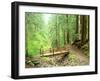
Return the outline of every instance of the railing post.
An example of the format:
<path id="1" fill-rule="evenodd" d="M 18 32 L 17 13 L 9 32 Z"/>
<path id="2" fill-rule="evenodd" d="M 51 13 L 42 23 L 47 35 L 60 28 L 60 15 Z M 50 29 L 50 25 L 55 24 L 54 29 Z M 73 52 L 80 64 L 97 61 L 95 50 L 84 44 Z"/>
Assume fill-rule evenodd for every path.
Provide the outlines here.
<path id="1" fill-rule="evenodd" d="M 50 54 L 52 51 L 50 47 L 50 49 Z"/>
<path id="2" fill-rule="evenodd" d="M 54 55 L 54 47 L 53 49 L 53 57 Z"/>
<path id="3" fill-rule="evenodd" d="M 40 47 L 40 55 L 42 56 L 42 52 L 41 51 L 42 51 Z"/>
<path id="4" fill-rule="evenodd" d="M 40 55 L 43 56 L 43 51 L 41 47 L 40 50 Z"/>

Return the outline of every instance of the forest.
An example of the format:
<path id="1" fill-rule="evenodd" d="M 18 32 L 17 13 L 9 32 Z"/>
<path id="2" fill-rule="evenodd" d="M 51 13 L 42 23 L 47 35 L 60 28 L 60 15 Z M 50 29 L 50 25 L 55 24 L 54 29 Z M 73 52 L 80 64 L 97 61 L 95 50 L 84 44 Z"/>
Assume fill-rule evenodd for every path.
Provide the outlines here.
<path id="1" fill-rule="evenodd" d="M 25 12 L 25 67 L 27 68 L 42 67 L 46 67 L 71 66 L 76 66 L 89 65 L 89 15 L 70 14 L 65 14 L 43 13 Z"/>

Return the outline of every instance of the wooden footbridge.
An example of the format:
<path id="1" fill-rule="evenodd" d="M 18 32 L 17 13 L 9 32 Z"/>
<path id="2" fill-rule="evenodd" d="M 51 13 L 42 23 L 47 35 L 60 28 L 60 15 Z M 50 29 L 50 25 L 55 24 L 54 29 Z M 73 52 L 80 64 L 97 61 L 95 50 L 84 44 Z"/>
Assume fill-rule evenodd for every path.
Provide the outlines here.
<path id="1" fill-rule="evenodd" d="M 50 48 L 50 52 L 45 52 L 44 54 L 42 50 L 40 50 L 40 56 L 43 57 L 53 56 L 60 55 L 65 54 L 63 55 L 68 54 L 69 54 L 69 49 L 65 49 L 56 51 L 53 49 L 51 50 Z"/>

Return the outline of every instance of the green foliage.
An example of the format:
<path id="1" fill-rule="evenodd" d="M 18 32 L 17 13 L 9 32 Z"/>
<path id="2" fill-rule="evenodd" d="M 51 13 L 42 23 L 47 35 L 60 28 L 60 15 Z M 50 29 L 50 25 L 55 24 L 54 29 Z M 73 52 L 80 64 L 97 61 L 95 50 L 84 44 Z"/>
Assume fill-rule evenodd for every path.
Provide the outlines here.
<path id="1" fill-rule="evenodd" d="M 27 12 L 25 14 L 25 25 L 26 31 L 25 29 L 26 33 L 26 49 L 28 53 L 29 57 L 30 56 L 36 55 L 40 53 L 40 50 L 41 46 L 44 50 L 48 50 L 46 49 L 50 48 L 50 43 L 48 42 L 50 42 L 47 34 L 47 30 L 44 30 L 46 29 L 42 27 L 45 27 L 43 23 L 44 23 L 42 16 L 42 14 L 38 14 Z"/>
<path id="2" fill-rule="evenodd" d="M 89 58 L 89 44 L 87 43 L 85 44 L 80 48 L 83 50 L 84 54 L 88 56 Z"/>
<path id="3" fill-rule="evenodd" d="M 46 61 L 50 61 L 51 60 L 47 57 L 42 57 L 42 60 Z"/>
<path id="4" fill-rule="evenodd" d="M 48 14 L 36 13 L 30 12 L 26 12 L 25 15 L 25 40 L 26 40 L 25 42 L 27 54 L 30 56 L 32 56 L 40 54 L 40 50 L 42 49 L 44 51 L 48 50 L 50 48 L 56 48 L 60 47 L 60 48 L 65 46 L 66 44 L 70 42 L 70 43 L 74 43 L 72 42 L 77 38 L 78 34 L 75 33 L 76 27 L 76 15 L 58 14 Z M 67 37 L 67 33 L 69 32 L 69 37 Z M 66 40 L 69 39 L 69 42 Z M 49 17 L 48 16 L 49 15 L 51 16 Z M 47 15 L 47 17 L 46 19 L 46 17 Z M 48 20 L 47 18 L 49 18 Z M 46 21 L 47 20 L 49 21 Z"/>
<path id="5" fill-rule="evenodd" d="M 69 37 L 71 38 L 69 38 L 71 45 L 75 39 L 76 39 L 77 35 L 75 32 L 76 28 L 76 15 L 68 15 L 68 31 L 70 32 Z"/>

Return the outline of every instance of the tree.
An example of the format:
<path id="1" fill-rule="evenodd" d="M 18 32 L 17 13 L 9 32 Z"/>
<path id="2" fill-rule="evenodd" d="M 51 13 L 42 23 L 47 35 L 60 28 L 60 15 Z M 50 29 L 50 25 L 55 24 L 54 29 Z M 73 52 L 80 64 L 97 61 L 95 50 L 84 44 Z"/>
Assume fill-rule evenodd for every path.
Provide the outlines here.
<path id="1" fill-rule="evenodd" d="M 67 25 L 67 43 L 69 43 L 70 39 L 69 41 L 69 28 L 68 27 L 69 27 L 68 23 L 69 23 L 68 19 L 69 19 L 68 15 L 66 15 L 66 19 L 67 23 L 66 21 Z"/>
<path id="2" fill-rule="evenodd" d="M 89 16 L 87 16 L 87 37 L 86 35 L 88 42 L 89 40 Z"/>
<path id="3" fill-rule="evenodd" d="M 59 37 L 60 39 L 59 30 L 59 24 L 58 20 L 59 22 L 58 16 L 59 18 L 59 15 L 55 15 L 56 19 L 56 24 L 55 22 L 56 28 L 56 47 L 59 48 L 60 46 L 59 42 L 60 43 Z"/>
<path id="4" fill-rule="evenodd" d="M 79 28 L 79 17 L 80 16 L 76 15 L 76 34 L 78 34 Z"/>
<path id="5" fill-rule="evenodd" d="M 81 30 L 81 44 L 84 44 L 86 40 L 87 30 L 86 32 L 87 28 L 87 22 L 88 24 L 87 20 L 87 16 L 83 15 L 81 16 L 80 17 Z"/>

